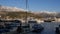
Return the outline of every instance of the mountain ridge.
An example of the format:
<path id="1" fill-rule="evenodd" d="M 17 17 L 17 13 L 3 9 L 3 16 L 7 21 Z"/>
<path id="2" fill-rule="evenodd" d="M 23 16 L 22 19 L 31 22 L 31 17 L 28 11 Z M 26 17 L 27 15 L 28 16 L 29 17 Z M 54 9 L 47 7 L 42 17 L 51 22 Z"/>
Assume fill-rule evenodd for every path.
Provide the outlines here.
<path id="1" fill-rule="evenodd" d="M 0 6 L 0 16 L 5 17 L 9 16 L 9 17 L 11 17 L 11 18 L 25 18 L 27 16 L 27 17 L 34 17 L 34 18 L 38 18 L 39 19 L 39 18 L 59 17 L 60 18 L 60 13 L 59 12 L 46 12 L 46 11 L 45 12 L 38 12 L 37 10 L 36 12 L 28 11 L 26 12 L 26 10 L 21 10 L 18 8 L 18 9 L 14 8 L 14 11 L 8 11 L 8 8 L 10 10 L 10 8 L 12 8 L 11 10 L 13 10 L 13 7 L 7 7 L 7 10 L 5 6 L 4 7 L 3 6 Z M 15 11 L 15 9 L 20 11 Z M 1 7 L 3 7 L 2 10 Z M 5 8 L 5 9 L 4 9 Z"/>
<path id="2" fill-rule="evenodd" d="M 0 11 L 27 11 L 25 10 L 20 8 L 14 7 L 4 6 L 0 6 Z"/>

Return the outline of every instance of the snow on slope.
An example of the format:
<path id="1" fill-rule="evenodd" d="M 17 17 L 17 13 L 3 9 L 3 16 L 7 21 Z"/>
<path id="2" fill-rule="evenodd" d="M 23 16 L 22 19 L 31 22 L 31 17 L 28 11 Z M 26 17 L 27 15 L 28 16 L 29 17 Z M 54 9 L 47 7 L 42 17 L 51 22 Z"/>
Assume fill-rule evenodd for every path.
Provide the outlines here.
<path id="1" fill-rule="evenodd" d="M 0 6 L 0 11 L 27 11 L 25 10 L 20 8 L 14 7 L 2 6 Z"/>

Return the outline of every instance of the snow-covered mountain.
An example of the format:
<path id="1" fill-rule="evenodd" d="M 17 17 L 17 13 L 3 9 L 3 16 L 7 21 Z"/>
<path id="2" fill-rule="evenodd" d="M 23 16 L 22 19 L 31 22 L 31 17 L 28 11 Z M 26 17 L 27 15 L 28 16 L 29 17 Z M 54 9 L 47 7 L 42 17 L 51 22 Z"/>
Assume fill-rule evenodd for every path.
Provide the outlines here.
<path id="1" fill-rule="evenodd" d="M 50 12 L 52 11 L 36 11 L 38 12 L 34 12 L 38 14 L 41 13 L 53 14 L 51 13 L 55 14 L 53 13 L 59 13 L 55 11 Z"/>
<path id="2" fill-rule="evenodd" d="M 3 6 L 0 5 L 0 11 L 6 11 L 11 12 L 12 11 L 16 12 L 21 11 L 27 11 L 27 10 L 23 10 L 25 9 L 15 7 Z M 38 14 L 50 14 L 54 15 L 58 14 L 58 12 L 54 12 L 46 11 L 31 11 L 31 13 Z M 29 12 L 30 11 L 28 11 L 28 12 Z"/>
<path id="3" fill-rule="evenodd" d="M 14 7 L 2 6 L 0 6 L 0 11 L 27 11 L 25 10 L 20 8 Z"/>

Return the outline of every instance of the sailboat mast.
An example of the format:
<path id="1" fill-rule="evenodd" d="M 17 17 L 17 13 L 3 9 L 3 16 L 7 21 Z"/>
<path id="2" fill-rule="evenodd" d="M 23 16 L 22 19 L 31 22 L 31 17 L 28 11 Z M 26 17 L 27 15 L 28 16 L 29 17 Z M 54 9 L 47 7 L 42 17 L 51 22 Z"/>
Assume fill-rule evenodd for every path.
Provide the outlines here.
<path id="1" fill-rule="evenodd" d="M 26 14 L 25 19 L 25 23 L 27 23 L 27 19 L 28 15 L 27 17 L 28 6 L 28 0 L 26 0 Z"/>

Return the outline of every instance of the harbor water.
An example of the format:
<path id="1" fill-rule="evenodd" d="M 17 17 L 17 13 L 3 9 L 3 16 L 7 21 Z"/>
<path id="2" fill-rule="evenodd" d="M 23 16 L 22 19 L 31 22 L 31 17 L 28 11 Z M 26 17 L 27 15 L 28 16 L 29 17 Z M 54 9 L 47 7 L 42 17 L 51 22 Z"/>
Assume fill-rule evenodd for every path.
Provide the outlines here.
<path id="1" fill-rule="evenodd" d="M 31 32 L 27 32 L 23 33 L 23 32 L 19 34 L 57 34 L 55 32 L 56 26 L 57 28 L 60 24 L 60 22 L 43 22 L 45 23 L 40 23 L 44 28 L 45 29 L 41 32 L 36 33 L 29 31 Z M 16 31 L 11 31 L 13 32 L 7 32 L 7 34 L 17 34 Z M 6 34 L 5 32 L 4 34 Z"/>
<path id="2" fill-rule="evenodd" d="M 56 27 L 59 27 L 60 23 L 60 22 L 43 22 L 45 23 L 40 23 L 44 28 L 45 29 L 41 32 L 36 33 L 30 32 L 26 34 L 56 34 L 55 29 L 56 31 Z"/>

